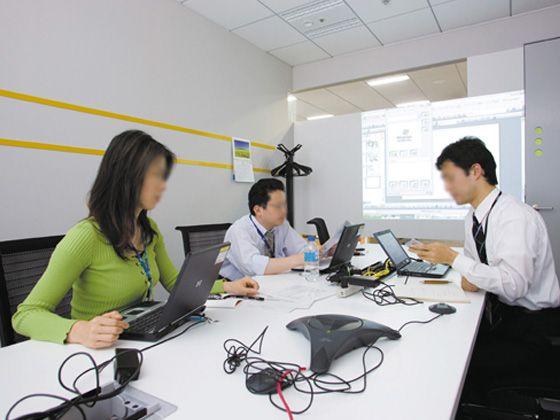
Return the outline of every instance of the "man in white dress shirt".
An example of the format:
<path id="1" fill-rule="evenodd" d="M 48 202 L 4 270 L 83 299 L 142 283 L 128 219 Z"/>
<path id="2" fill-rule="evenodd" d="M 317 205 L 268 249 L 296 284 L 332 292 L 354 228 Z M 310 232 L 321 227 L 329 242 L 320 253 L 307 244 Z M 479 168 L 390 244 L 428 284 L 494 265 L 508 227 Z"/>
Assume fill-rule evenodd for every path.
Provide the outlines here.
<path id="1" fill-rule="evenodd" d="M 286 219 L 287 215 L 287 205 L 283 182 L 273 178 L 266 178 L 258 181 L 251 187 L 248 198 L 250 214 L 246 215 L 234 222 L 225 235 L 225 241 L 231 242 L 231 247 L 219 273 L 224 277 L 230 280 L 235 280 L 248 276 L 275 274 L 281 273 L 303 265 L 304 261 L 303 252 L 306 242 L 290 225 Z"/>
<path id="2" fill-rule="evenodd" d="M 481 289 L 488 292 L 486 309 L 474 350 L 466 386 L 481 388 L 488 387 L 496 376 L 505 375 L 526 365 L 530 360 L 538 357 L 548 344 L 545 338 L 546 331 L 558 318 L 558 308 L 560 304 L 560 287 L 547 230 L 543 220 L 539 213 L 531 207 L 497 188 L 496 163 L 491 153 L 479 138 L 467 137 L 445 147 L 435 164 L 440 171 L 447 191 L 457 204 L 470 204 L 471 208 L 466 216 L 464 252 L 460 254 L 442 243 L 423 244 L 411 247 L 411 251 L 428 262 L 449 264 L 462 274 L 462 288 L 473 293 Z"/>

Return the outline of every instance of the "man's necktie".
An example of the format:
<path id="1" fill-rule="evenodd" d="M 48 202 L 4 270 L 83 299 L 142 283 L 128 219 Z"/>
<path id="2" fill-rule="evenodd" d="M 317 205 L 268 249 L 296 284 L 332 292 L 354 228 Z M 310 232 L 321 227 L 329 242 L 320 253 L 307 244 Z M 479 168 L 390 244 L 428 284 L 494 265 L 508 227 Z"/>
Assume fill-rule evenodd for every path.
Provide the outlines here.
<path id="1" fill-rule="evenodd" d="M 476 217 L 473 212 L 473 220 L 472 231 L 473 237 L 477 251 L 480 261 L 484 264 L 488 264 L 485 242 L 486 238 L 486 234 L 483 229 L 481 224 L 478 221 Z"/>
<path id="2" fill-rule="evenodd" d="M 472 234 L 480 261 L 484 264 L 488 264 L 485 240 L 486 242 L 486 233 L 483 229 L 481 223 L 479 223 L 475 215 L 473 213 L 473 219 Z M 487 297 L 485 307 L 485 316 L 488 322 L 488 328 L 490 331 L 498 325 L 501 320 L 498 307 L 499 307 L 499 302 L 497 297 L 494 293 L 487 292 Z"/>
<path id="3" fill-rule="evenodd" d="M 266 240 L 270 247 L 270 250 L 269 248 L 265 246 L 265 254 L 269 257 L 275 258 L 274 257 L 274 234 L 272 230 L 268 230 L 264 235 Z"/>

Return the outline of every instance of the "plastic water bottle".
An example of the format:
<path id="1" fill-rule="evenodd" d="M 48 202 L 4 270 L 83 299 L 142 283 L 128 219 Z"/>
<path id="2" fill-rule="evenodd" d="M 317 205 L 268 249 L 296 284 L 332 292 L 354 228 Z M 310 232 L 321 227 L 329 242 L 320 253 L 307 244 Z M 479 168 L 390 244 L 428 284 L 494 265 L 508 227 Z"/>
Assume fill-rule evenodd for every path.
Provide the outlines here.
<path id="1" fill-rule="evenodd" d="M 320 275 L 319 272 L 319 252 L 313 235 L 309 235 L 307 239 L 307 243 L 304 252 L 304 277 L 307 281 L 314 282 L 318 280 Z"/>

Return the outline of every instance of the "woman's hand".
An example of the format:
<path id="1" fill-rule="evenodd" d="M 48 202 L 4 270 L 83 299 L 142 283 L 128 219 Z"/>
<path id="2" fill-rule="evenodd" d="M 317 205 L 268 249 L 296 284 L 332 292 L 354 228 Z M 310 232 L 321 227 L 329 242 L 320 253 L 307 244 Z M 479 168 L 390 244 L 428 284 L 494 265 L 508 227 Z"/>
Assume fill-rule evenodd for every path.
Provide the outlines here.
<path id="1" fill-rule="evenodd" d="M 249 277 L 244 277 L 244 278 L 234 281 L 229 282 L 224 280 L 224 291 L 229 294 L 235 295 L 250 296 L 254 296 L 258 293 L 259 285 L 256 281 Z"/>
<path id="2" fill-rule="evenodd" d="M 77 321 L 72 327 L 67 336 L 66 342 L 81 344 L 92 349 L 110 347 L 115 343 L 119 336 L 128 326 L 118 311 L 112 311 L 96 317 L 88 321 Z"/>

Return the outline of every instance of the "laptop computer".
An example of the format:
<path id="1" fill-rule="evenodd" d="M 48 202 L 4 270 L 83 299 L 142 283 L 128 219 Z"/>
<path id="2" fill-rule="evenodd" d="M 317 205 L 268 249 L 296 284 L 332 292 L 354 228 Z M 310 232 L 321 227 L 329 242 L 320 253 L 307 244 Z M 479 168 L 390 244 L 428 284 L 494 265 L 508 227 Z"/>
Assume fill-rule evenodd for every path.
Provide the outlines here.
<path id="1" fill-rule="evenodd" d="M 141 302 L 130 306 L 121 311 L 124 320 L 129 323 L 129 327 L 118 338 L 127 340 L 156 341 L 184 324 L 194 315 L 199 315 L 203 312 L 205 303 L 209 295 L 215 281 L 218 277 L 221 266 L 230 247 L 230 243 L 226 242 L 215 246 L 191 252 L 187 255 L 169 297 L 166 302 L 156 301 Z"/>
<path id="2" fill-rule="evenodd" d="M 348 225 L 344 227 L 332 258 L 321 259 L 319 263 L 319 267 L 320 275 L 337 271 L 341 266 L 349 264 L 353 256 L 358 243 L 360 234 L 365 224 L 356 224 L 354 225 Z M 303 271 L 303 268 L 294 268 L 293 271 Z"/>
<path id="3" fill-rule="evenodd" d="M 418 277 L 439 278 L 444 277 L 450 269 L 449 265 L 441 264 L 431 264 L 427 262 L 414 260 L 408 254 L 395 237 L 391 230 L 385 230 L 373 234 L 389 258 L 396 268 L 397 274 L 401 275 Z"/>

